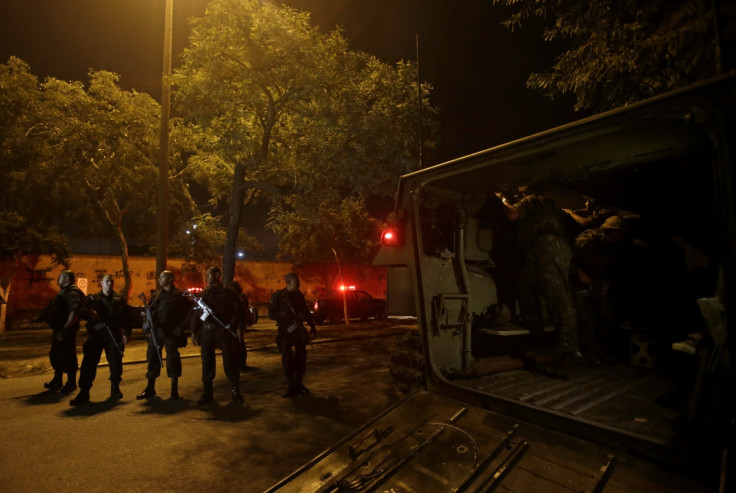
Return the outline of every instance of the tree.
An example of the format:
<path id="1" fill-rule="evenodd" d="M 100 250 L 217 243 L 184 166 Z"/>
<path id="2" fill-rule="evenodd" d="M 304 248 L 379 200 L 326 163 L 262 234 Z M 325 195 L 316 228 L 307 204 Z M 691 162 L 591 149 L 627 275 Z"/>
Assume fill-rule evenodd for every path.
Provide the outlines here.
<path id="1" fill-rule="evenodd" d="M 575 110 L 598 112 L 620 106 L 721 74 L 724 70 L 723 61 L 733 68 L 733 51 L 721 49 L 734 41 L 734 10 L 732 1 L 676 0 L 493 0 L 494 4 L 510 6 L 514 11 L 502 24 L 513 30 L 535 18 L 541 19 L 545 26 L 544 39 L 551 42 L 561 42 L 566 48 L 558 57 L 549 73 L 532 73 L 527 81 L 527 86 L 540 91 L 551 99 L 568 93 L 575 94 Z"/>
<path id="2" fill-rule="evenodd" d="M 208 212 L 193 218 L 185 230 L 185 234 L 174 239 L 169 245 L 170 252 L 182 256 L 185 260 L 182 269 L 182 280 L 193 283 L 197 285 L 205 283 L 205 275 L 207 267 L 221 263 L 222 256 L 222 246 L 225 241 L 225 231 L 222 225 L 222 218 L 218 216 L 213 216 Z M 263 247 L 251 236 L 246 231 L 241 231 L 239 235 L 238 248 L 252 252 L 261 251 Z"/>
<path id="3" fill-rule="evenodd" d="M 35 175 L 51 172 L 57 179 L 66 180 L 65 192 L 76 199 L 66 212 L 69 220 L 68 230 L 74 234 L 93 234 L 97 237 L 114 237 L 119 245 L 125 281 L 123 292 L 127 296 L 130 283 L 128 264 L 128 235 L 144 234 L 150 227 L 155 191 L 158 112 L 158 104 L 146 94 L 124 91 L 117 86 L 118 76 L 109 72 L 91 72 L 88 89 L 78 82 L 66 82 L 50 79 L 43 83 L 44 109 L 35 128 L 29 133 L 29 137 L 38 144 L 52 150 L 44 159 L 31 168 Z M 61 194 L 51 194 L 58 201 Z"/>
<path id="4" fill-rule="evenodd" d="M 303 199 L 297 195 L 288 195 L 272 209 L 268 223 L 269 228 L 280 237 L 280 250 L 283 256 L 287 256 L 298 263 L 307 261 L 328 262 L 335 260 L 333 249 L 325 246 L 335 245 L 339 247 L 350 243 L 351 248 L 344 248 L 348 254 L 341 257 L 344 262 L 364 263 L 375 250 L 379 236 L 379 222 L 368 214 L 363 200 L 350 197 L 341 200 L 329 196 L 319 197 L 312 201 Z"/>
<path id="5" fill-rule="evenodd" d="M 66 82 L 50 78 L 41 83 L 29 73 L 27 65 L 14 58 L 0 73 L 3 88 L 8 88 L 11 104 L 2 107 L 3 137 L 11 152 L 4 153 L 0 165 L 10 178 L 2 187 L 8 210 L 22 212 L 27 223 L 56 226 L 68 238 L 89 236 L 115 239 L 119 245 L 125 281 L 123 292 L 127 296 L 130 285 L 130 272 L 128 266 L 128 237 L 150 237 L 153 227 L 160 106 L 148 95 L 119 89 L 117 75 L 104 71 L 91 71 L 87 88 L 80 82 Z M 174 180 L 171 190 L 173 217 L 195 217 L 195 207 L 182 180 Z M 182 173 L 180 158 L 173 160 L 172 174 Z"/>
<path id="6" fill-rule="evenodd" d="M 301 224 L 320 225 L 311 212 L 326 207 L 338 214 L 345 199 L 359 205 L 369 193 L 392 193 L 399 174 L 416 167 L 412 153 L 418 149 L 415 69 L 407 63 L 391 68 L 366 55 L 349 51 L 340 32 L 322 34 L 310 25 L 308 14 L 251 0 L 216 0 L 211 3 L 205 16 L 194 23 L 189 48 L 185 49 L 183 67 L 173 76 L 177 101 L 206 136 L 197 161 L 210 170 L 212 196 L 229 200 L 229 216 L 223 266 L 223 280 L 231 280 L 234 273 L 235 249 L 244 201 L 268 191 L 274 203 L 270 223 L 281 236 L 281 252 L 301 257 L 303 250 L 293 250 L 298 240 L 287 236 Z M 360 238 L 332 237 L 339 245 L 321 245 L 322 250 L 364 241 Z M 426 125 L 432 129 L 434 112 L 425 100 Z M 229 183 L 229 195 L 224 195 L 224 183 Z M 423 87 L 425 97 L 430 89 Z"/>
<path id="7" fill-rule="evenodd" d="M 280 237 L 280 256 L 297 260 L 328 261 L 334 257 L 333 250 L 339 251 L 339 257 L 349 262 L 369 262 L 379 245 L 380 223 L 367 209 L 366 204 L 369 199 L 387 201 L 394 193 L 400 176 L 418 168 L 418 136 L 415 131 L 419 128 L 417 75 L 415 66 L 403 62 L 391 67 L 364 53 L 352 52 L 338 58 L 336 67 L 328 69 L 331 99 L 322 103 L 321 114 L 296 134 L 296 138 L 286 146 L 293 151 L 284 161 L 288 173 L 281 173 L 298 185 L 291 195 L 282 194 L 272 212 L 267 226 Z M 429 86 L 421 85 L 427 136 L 433 134 L 436 111 L 428 104 Z"/>
<path id="8" fill-rule="evenodd" d="M 12 292 L 12 281 L 25 256 L 49 254 L 55 264 L 65 264 L 69 255 L 67 239 L 58 233 L 57 228 L 33 214 L 37 210 L 35 193 L 24 189 L 25 167 L 39 151 L 26 144 L 26 134 L 34 125 L 32 114 L 38 110 L 41 99 L 41 93 L 37 78 L 30 73 L 28 65 L 20 59 L 13 57 L 5 64 L 0 64 L 0 145 L 0 191 L 3 210 L 0 214 L 0 336 L 5 333 L 8 302 Z M 44 202 L 44 195 L 38 197 L 38 202 Z M 42 219 L 48 219 L 48 214 Z"/>
<path id="9" fill-rule="evenodd" d="M 17 58 L 11 57 L 7 64 L 0 65 L 0 144 L 0 174 L 3 178 L 0 182 L 0 195 L 4 211 L 24 212 L 24 218 L 36 210 L 36 201 L 45 202 L 46 194 L 40 195 L 34 194 L 35 190 L 27 190 L 25 186 L 29 175 L 27 171 L 28 164 L 37 160 L 41 150 L 29 144 L 28 133 L 37 126 L 35 116 L 41 104 L 42 94 L 38 79 L 31 73 L 28 64 Z M 37 210 L 49 211 L 47 202 Z M 29 196 L 37 200 L 28 200 Z"/>

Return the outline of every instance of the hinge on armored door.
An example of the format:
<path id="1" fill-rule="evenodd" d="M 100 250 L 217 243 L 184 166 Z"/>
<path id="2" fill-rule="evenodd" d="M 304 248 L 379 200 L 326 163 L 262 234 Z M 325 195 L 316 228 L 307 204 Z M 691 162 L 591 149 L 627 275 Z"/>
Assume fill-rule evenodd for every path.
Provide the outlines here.
<path id="1" fill-rule="evenodd" d="M 432 332 L 433 336 L 438 336 L 441 330 L 445 331 L 452 330 L 460 334 L 467 323 L 467 308 L 469 296 L 464 293 L 441 293 L 432 299 Z"/>

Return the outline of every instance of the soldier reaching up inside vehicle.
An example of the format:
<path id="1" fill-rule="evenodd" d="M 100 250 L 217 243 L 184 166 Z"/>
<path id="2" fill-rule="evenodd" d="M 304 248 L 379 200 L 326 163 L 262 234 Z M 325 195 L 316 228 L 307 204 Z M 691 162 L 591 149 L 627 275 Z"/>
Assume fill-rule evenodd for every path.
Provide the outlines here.
<path id="1" fill-rule="evenodd" d="M 546 301 L 550 317 L 557 334 L 557 346 L 560 362 L 583 358 L 579 351 L 577 328 L 574 308 L 568 278 L 572 256 L 572 252 L 560 214 L 553 200 L 534 191 L 526 190 L 527 195 L 513 205 L 501 192 L 496 194 L 501 201 L 504 214 L 508 220 L 516 223 L 516 236 L 518 249 L 523 253 L 523 260 L 518 276 L 517 287 L 519 299 L 521 323 L 529 329 L 533 338 L 539 340 L 542 336 L 544 327 L 539 296 L 541 294 Z"/>
<path id="2" fill-rule="evenodd" d="M 623 240 L 625 233 L 624 220 L 617 214 L 606 219 L 600 227 L 587 229 L 575 237 L 573 248 L 573 259 L 570 280 L 575 296 L 574 300 L 582 353 L 606 359 L 613 355 L 607 355 L 603 349 L 610 344 L 614 321 L 610 297 L 611 281 L 610 264 L 616 250 L 615 246 Z"/>

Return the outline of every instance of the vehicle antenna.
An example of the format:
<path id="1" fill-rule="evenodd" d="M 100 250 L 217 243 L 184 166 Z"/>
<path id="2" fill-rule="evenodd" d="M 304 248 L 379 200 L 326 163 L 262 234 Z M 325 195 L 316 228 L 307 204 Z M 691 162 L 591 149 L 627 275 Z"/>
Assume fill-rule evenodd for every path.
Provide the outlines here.
<path id="1" fill-rule="evenodd" d="M 415 34 L 416 44 L 416 54 L 417 76 L 418 105 L 418 110 L 419 122 L 418 126 L 419 146 L 419 154 L 418 156 L 419 160 L 418 164 L 420 169 L 423 167 L 422 158 L 422 97 L 422 91 L 420 73 L 419 46 L 419 38 L 418 33 Z"/>

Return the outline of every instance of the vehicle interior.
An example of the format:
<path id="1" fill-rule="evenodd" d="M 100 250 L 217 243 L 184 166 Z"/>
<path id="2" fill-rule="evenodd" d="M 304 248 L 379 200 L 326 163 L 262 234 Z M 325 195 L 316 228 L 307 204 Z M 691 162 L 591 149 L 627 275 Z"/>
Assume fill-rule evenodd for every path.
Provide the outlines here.
<path id="1" fill-rule="evenodd" d="M 408 180 L 413 196 L 411 215 L 416 225 L 422 292 L 420 303 L 428 327 L 427 358 L 436 376 L 434 384 L 470 392 L 490 409 L 503 409 L 531 419 L 549 419 L 561 429 L 609 433 L 619 442 L 647 442 L 655 450 L 690 451 L 679 458 L 686 462 L 705 438 L 719 440 L 728 409 L 732 409 L 726 323 L 723 306 L 723 239 L 725 234 L 723 189 L 716 183 L 724 157 L 714 122 L 704 108 L 686 105 L 648 113 L 635 120 L 612 121 L 535 137 L 533 146 L 517 142 L 438 167 Z M 555 201 L 576 263 L 576 238 L 586 230 L 601 226 L 592 219 L 618 215 L 625 226 L 621 245 L 607 255 L 601 284 L 592 289 L 571 277 L 571 294 L 578 318 L 582 358 L 560 364 L 555 342 L 559 336 L 541 292 L 537 295 L 544 320 L 542 332 L 525 327 L 518 300 L 516 280 L 525 257 L 516 240 L 515 224 L 506 219 L 498 192 L 503 192 L 513 204 L 531 190 Z"/>

